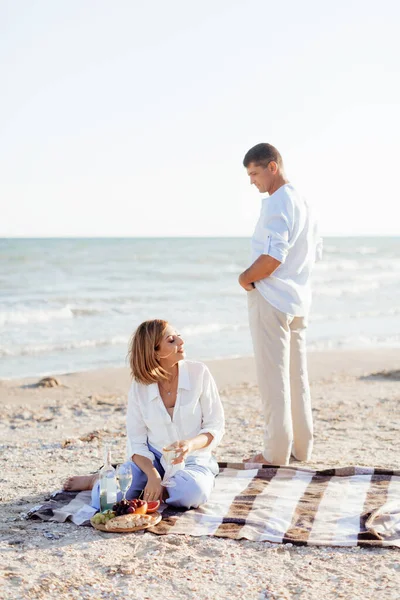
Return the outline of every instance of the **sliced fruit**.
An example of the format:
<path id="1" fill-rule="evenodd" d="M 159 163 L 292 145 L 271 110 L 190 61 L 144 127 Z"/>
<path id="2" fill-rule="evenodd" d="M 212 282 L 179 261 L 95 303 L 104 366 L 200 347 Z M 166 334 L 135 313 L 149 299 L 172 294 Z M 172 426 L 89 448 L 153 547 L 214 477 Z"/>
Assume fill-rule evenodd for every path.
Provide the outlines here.
<path id="1" fill-rule="evenodd" d="M 135 509 L 135 514 L 140 514 L 144 515 L 147 513 L 148 507 L 148 503 L 145 501 L 140 501 L 139 500 L 140 504 L 138 503 L 137 507 Z"/>
<path id="2" fill-rule="evenodd" d="M 156 512 L 160 505 L 160 501 L 156 500 L 158 501 L 152 501 L 147 503 L 147 514 L 150 514 Z"/>

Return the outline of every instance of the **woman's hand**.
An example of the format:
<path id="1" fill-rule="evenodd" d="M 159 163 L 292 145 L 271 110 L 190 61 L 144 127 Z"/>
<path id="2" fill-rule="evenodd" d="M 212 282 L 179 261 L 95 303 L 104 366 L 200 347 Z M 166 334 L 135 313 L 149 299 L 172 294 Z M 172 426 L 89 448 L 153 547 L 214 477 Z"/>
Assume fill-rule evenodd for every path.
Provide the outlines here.
<path id="1" fill-rule="evenodd" d="M 191 440 L 181 440 L 170 445 L 170 447 L 175 449 L 175 458 L 172 462 L 172 464 L 178 464 L 184 462 L 189 453 L 193 451 Z"/>
<path id="2" fill-rule="evenodd" d="M 174 448 L 176 453 L 176 457 L 172 462 L 172 464 L 178 464 L 184 462 L 187 456 L 192 452 L 206 447 L 211 444 L 213 439 L 213 435 L 207 432 L 200 434 L 193 438 L 186 440 L 181 440 L 174 443 L 169 446 L 169 448 Z"/>
<path id="3" fill-rule="evenodd" d="M 153 501 L 162 500 L 162 493 L 161 478 L 158 473 L 152 473 L 148 478 L 146 486 L 144 490 L 143 499 L 147 502 Z"/>

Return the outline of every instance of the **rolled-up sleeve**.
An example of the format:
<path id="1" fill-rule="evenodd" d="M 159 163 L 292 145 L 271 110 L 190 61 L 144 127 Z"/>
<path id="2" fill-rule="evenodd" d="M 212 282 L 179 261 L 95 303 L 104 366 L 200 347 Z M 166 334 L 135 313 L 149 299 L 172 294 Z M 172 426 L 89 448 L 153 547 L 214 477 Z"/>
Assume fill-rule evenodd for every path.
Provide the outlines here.
<path id="1" fill-rule="evenodd" d="M 263 222 L 265 239 L 263 254 L 269 255 L 277 260 L 281 263 L 285 262 L 289 249 L 289 243 L 290 227 L 287 216 L 283 212 L 275 211 L 271 214 L 266 214 Z"/>
<path id="2" fill-rule="evenodd" d="M 133 382 L 129 391 L 128 397 L 127 420 L 127 458 L 131 459 L 134 454 L 137 454 L 149 458 L 153 463 L 155 459 L 154 454 L 149 450 L 147 441 L 148 433 L 146 425 L 143 419 L 139 404 L 138 396 L 136 392 L 136 384 Z"/>
<path id="3" fill-rule="evenodd" d="M 204 373 L 203 382 L 203 389 L 200 398 L 200 402 L 202 410 L 202 423 L 200 433 L 209 433 L 214 436 L 212 441 L 208 448 L 213 449 L 220 443 L 225 431 L 225 423 L 224 412 L 222 404 L 216 384 L 209 370 L 206 368 Z"/>

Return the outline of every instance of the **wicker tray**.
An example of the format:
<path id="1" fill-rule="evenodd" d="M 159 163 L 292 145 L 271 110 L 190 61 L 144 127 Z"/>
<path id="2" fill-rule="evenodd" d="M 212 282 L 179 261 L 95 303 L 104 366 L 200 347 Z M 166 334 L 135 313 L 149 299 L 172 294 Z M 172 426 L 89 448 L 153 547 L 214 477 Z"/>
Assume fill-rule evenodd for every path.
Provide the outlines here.
<path id="1" fill-rule="evenodd" d="M 130 528 L 122 529 L 114 529 L 106 528 L 104 524 L 98 524 L 94 523 L 92 519 L 90 520 L 91 524 L 95 529 L 108 533 L 129 533 L 134 532 L 152 527 L 159 523 L 162 519 L 161 514 L 157 512 L 145 515 L 148 519 L 148 523 L 140 526 Z M 112 519 L 107 523 L 110 523 L 114 520 Z"/>

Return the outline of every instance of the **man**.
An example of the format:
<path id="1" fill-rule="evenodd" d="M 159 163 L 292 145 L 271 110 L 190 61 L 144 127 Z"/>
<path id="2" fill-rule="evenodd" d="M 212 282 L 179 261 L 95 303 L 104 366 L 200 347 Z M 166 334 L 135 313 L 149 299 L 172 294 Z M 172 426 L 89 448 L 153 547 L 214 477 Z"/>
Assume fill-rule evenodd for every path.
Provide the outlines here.
<path id="1" fill-rule="evenodd" d="M 265 423 L 263 452 L 244 461 L 278 465 L 287 465 L 291 454 L 298 460 L 305 461 L 310 459 L 313 443 L 313 428 L 309 385 L 308 380 L 305 333 L 311 300 L 310 275 L 320 244 L 316 234 L 316 227 L 310 208 L 286 177 L 282 157 L 276 148 L 265 142 L 250 148 L 243 161 L 250 179 L 260 192 L 270 194 L 262 200 L 261 213 L 252 238 L 252 265 L 239 276 L 239 283 L 248 293 L 249 324 L 253 343 L 258 381 Z"/>

